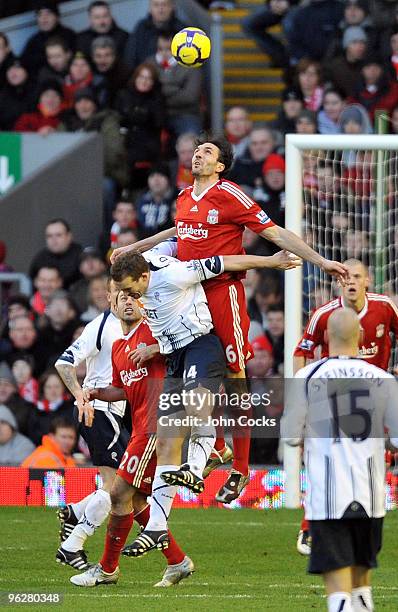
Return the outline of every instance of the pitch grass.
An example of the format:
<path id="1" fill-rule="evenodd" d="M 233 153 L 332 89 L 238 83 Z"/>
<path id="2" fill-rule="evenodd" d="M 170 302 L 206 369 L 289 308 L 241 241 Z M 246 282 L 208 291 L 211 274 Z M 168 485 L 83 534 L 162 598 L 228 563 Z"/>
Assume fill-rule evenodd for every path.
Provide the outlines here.
<path id="1" fill-rule="evenodd" d="M 121 577 L 118 584 L 87 589 L 75 587 L 68 580 L 76 571 L 55 563 L 58 524 L 54 508 L 0 507 L 0 591 L 23 592 L 58 592 L 63 594 L 63 603 L 57 606 L 44 604 L 6 607 L 65 610 L 73 612 L 90 611 L 119 612 L 136 609 L 154 612 L 197 610 L 216 612 L 235 612 L 245 610 L 303 612 L 307 610 L 326 610 L 321 579 L 306 575 L 306 560 L 295 552 L 295 543 L 301 512 L 286 510 L 271 511 L 249 510 L 230 511 L 225 509 L 177 510 L 172 513 L 171 529 L 195 563 L 196 571 L 192 577 L 169 589 L 154 589 L 153 584 L 159 579 L 165 566 L 163 556 L 157 551 L 139 559 L 121 559 Z M 377 611 L 398 611 L 398 511 L 389 514 L 385 521 L 384 546 L 380 559 L 380 568 L 374 574 L 374 595 Z M 89 560 L 98 561 L 102 548 L 104 533 L 104 527 L 88 542 Z"/>

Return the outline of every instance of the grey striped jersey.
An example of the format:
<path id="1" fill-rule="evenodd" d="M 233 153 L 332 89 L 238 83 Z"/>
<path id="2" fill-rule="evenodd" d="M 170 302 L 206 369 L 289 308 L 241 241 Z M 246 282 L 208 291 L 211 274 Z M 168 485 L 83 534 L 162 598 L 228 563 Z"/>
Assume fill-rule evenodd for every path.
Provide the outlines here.
<path id="1" fill-rule="evenodd" d="M 143 255 L 150 265 L 150 277 L 148 289 L 141 299 L 152 334 L 159 343 L 161 354 L 168 354 L 187 345 L 197 337 L 209 333 L 213 326 L 204 290 L 201 284 L 202 281 L 213 278 L 224 272 L 223 258 L 218 256 L 202 259 L 183 262 L 171 257 L 147 251 Z"/>
<path id="2" fill-rule="evenodd" d="M 284 415 L 281 425 L 281 436 L 290 444 L 299 444 L 304 438 L 304 460 L 307 472 L 308 485 L 305 501 L 306 519 L 319 520 L 361 517 L 365 516 L 379 518 L 385 515 L 385 431 L 394 446 L 398 446 L 398 385 L 392 375 L 360 359 L 341 356 L 320 360 L 299 370 L 294 378 L 288 381 Z"/>

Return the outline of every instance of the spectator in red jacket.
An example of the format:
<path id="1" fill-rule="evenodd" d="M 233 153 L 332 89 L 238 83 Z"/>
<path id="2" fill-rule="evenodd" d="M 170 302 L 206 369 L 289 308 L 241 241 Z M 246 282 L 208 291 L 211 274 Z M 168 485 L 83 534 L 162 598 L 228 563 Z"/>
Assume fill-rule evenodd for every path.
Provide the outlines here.
<path id="1" fill-rule="evenodd" d="M 46 135 L 54 131 L 60 122 L 59 116 L 64 108 L 63 101 L 63 95 L 61 86 L 55 81 L 48 81 L 42 85 L 39 96 L 39 101 L 36 112 L 22 114 L 16 122 L 13 130 L 19 132 L 36 132 L 42 135 Z"/>
<path id="2" fill-rule="evenodd" d="M 387 112 L 390 116 L 395 106 L 398 104 L 398 83 L 390 79 L 385 68 L 380 60 L 375 56 L 371 54 L 364 62 L 361 73 L 362 77 L 357 85 L 354 95 L 348 99 L 348 102 L 361 104 L 367 111 L 372 122 L 374 122 L 375 114 L 376 110 L 380 109 Z"/>

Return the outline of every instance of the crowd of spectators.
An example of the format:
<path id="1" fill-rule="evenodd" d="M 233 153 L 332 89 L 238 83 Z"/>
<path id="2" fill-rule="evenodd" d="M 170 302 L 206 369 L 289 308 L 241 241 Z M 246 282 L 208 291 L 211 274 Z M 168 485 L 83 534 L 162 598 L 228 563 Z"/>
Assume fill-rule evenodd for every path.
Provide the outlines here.
<path id="1" fill-rule="evenodd" d="M 104 139 L 103 231 L 96 244 L 80 245 L 73 240 L 73 221 L 67 217 L 48 220 L 43 237 L 43 249 L 34 256 L 28 269 L 34 288 L 31 297 L 13 293 L 3 284 L 3 314 L 0 332 L 0 464 L 20 464 L 39 445 L 30 464 L 36 466 L 52 453 L 54 461 L 72 462 L 71 452 L 87 453 L 72 426 L 73 403 L 53 366 L 56 358 L 80 334 L 85 324 L 107 308 L 106 278 L 111 250 L 173 226 L 177 191 L 192 184 L 191 161 L 196 136 L 206 124 L 203 71 L 180 68 L 170 54 L 170 39 L 183 25 L 175 15 L 172 0 L 149 0 L 149 14 L 128 34 L 116 23 L 106 2 L 99 0 L 88 6 L 90 28 L 78 34 L 62 25 L 56 3 L 36 3 L 38 32 L 29 39 L 20 57 L 15 56 L 5 35 L 0 33 L 0 129 L 47 134 L 57 131 L 97 131 Z M 234 147 L 235 161 L 229 177 L 260 204 L 273 220 L 283 227 L 285 212 L 285 181 L 284 134 L 351 134 L 372 132 L 376 113 L 380 108 L 391 118 L 390 131 L 398 134 L 398 2 L 390 3 L 393 16 L 387 24 L 370 12 L 366 0 L 291 2 L 287 0 L 271 0 L 243 21 L 243 29 L 284 71 L 286 82 L 278 115 L 272 123 L 252 125 L 249 109 L 236 105 L 225 114 L 225 135 Z M 279 273 L 250 271 L 244 280 L 251 323 L 250 336 L 255 353 L 247 369 L 252 380 L 283 377 L 283 337 L 284 331 L 283 278 Z M 357 158 L 350 151 L 335 164 L 305 159 L 304 187 L 311 203 L 315 200 L 324 211 L 322 223 L 331 223 L 330 189 L 347 197 L 360 178 Z M 276 248 L 246 229 L 243 235 L 246 252 L 265 255 L 274 253 Z M 343 212 L 338 220 L 347 238 L 341 252 L 349 256 L 359 243 Z M 276 461 L 275 446 L 267 453 L 267 444 L 254 445 L 253 460 Z M 282 22 L 287 41 L 274 40 L 266 28 Z M 0 245 L 1 265 L 5 265 L 5 245 Z M 83 380 L 85 366 L 81 366 L 77 375 Z M 371 206 L 371 188 L 364 195 Z"/>

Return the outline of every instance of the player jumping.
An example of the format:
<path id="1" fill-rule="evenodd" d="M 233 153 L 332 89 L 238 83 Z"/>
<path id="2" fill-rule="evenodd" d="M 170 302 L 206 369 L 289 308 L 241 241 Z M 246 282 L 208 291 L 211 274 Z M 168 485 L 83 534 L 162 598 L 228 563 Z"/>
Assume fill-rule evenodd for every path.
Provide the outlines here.
<path id="1" fill-rule="evenodd" d="M 242 242 L 243 230 L 247 227 L 278 246 L 321 267 L 324 271 L 342 279 L 347 271 L 341 263 L 327 260 L 318 254 L 293 233 L 274 224 L 265 212 L 234 183 L 224 178 L 232 166 L 233 158 L 232 145 L 223 138 L 206 137 L 197 141 L 192 161 L 193 186 L 185 189 L 178 195 L 175 227 L 132 245 L 114 250 L 111 260 L 113 264 L 121 253 L 133 250 L 146 251 L 167 238 L 177 236 L 179 260 L 186 261 L 197 258 L 206 258 L 218 253 L 225 255 L 236 255 L 244 253 Z M 203 283 L 216 334 L 220 338 L 227 362 L 228 372 L 227 391 L 231 394 L 247 392 L 245 377 L 245 363 L 252 355 L 248 337 L 250 321 L 247 311 L 244 289 L 240 279 L 245 275 L 241 273 L 226 273 Z M 250 427 L 233 429 L 233 465 L 227 480 L 216 495 L 216 499 L 223 503 L 229 503 L 238 497 L 249 480 Z M 220 436 L 216 441 L 215 449 L 206 468 L 205 475 L 230 459 L 232 454 Z"/>
<path id="2" fill-rule="evenodd" d="M 100 562 L 83 573 L 71 577 L 71 582 L 78 586 L 89 587 L 117 582 L 119 577 L 119 557 L 134 521 L 144 528 L 149 519 L 149 506 L 146 500 L 151 493 L 151 485 L 155 472 L 156 462 L 155 441 L 157 407 L 165 373 L 164 357 L 159 356 L 159 347 L 153 338 L 147 323 L 143 318 L 137 303 L 120 291 L 116 302 L 117 314 L 123 328 L 123 337 L 115 342 L 112 349 L 112 364 L 113 376 L 112 385 L 105 388 L 88 389 L 84 392 L 90 402 L 98 400 L 112 402 L 127 399 L 131 408 L 133 433 L 125 450 L 110 492 L 112 505 L 106 536 L 104 553 Z M 163 551 L 168 563 L 162 580 L 154 586 L 161 587 L 169 587 L 192 574 L 194 570 L 193 562 L 185 555 L 169 532 L 169 547 Z M 89 411 L 89 402 L 83 410 Z"/>
<path id="3" fill-rule="evenodd" d="M 360 344 L 358 352 L 358 357 L 375 366 L 384 370 L 388 369 L 391 352 L 391 341 L 390 334 L 393 333 L 398 339 L 398 309 L 389 296 L 367 292 L 370 283 L 368 271 L 363 263 L 355 259 L 349 259 L 343 263 L 348 268 L 348 277 L 341 296 L 327 303 L 316 310 L 309 321 L 303 335 L 294 352 L 294 368 L 295 372 L 306 365 L 307 360 L 313 360 L 316 348 L 321 346 L 321 358 L 329 355 L 329 348 L 327 334 L 327 322 L 332 313 L 341 308 L 351 308 L 358 314 L 361 329 Z M 297 549 L 300 554 L 310 555 L 311 539 L 308 522 L 303 519 L 297 541 Z"/>
<path id="4" fill-rule="evenodd" d="M 398 386 L 392 375 L 357 357 L 360 338 L 360 320 L 352 308 L 334 309 L 327 322 L 330 356 L 313 363 L 298 371 L 288 390 L 287 405 L 281 425 L 282 435 L 289 444 L 300 444 L 304 438 L 304 455 L 308 478 L 308 486 L 305 509 L 312 535 L 312 543 L 309 572 L 323 575 L 327 596 L 327 608 L 329 612 L 354 612 L 374 610 L 371 585 L 371 570 L 377 566 L 377 555 L 381 548 L 383 520 L 385 513 L 385 428 L 393 445 L 398 447 L 398 417 L 397 404 Z"/>
<path id="5" fill-rule="evenodd" d="M 159 256 L 146 252 L 143 257 L 139 252 L 126 253 L 118 258 L 111 268 L 111 276 L 118 289 L 143 303 L 151 332 L 159 344 L 160 352 L 166 356 L 167 374 L 162 395 L 164 399 L 159 405 L 159 418 L 157 432 L 157 464 L 152 490 L 152 499 L 149 521 L 145 529 L 132 544 L 122 551 L 128 556 L 139 556 L 153 549 L 165 547 L 168 541 L 167 523 L 178 485 L 183 485 L 199 494 L 204 488 L 202 474 L 215 442 L 215 428 L 210 418 L 213 406 L 211 393 L 218 393 L 225 373 L 225 357 L 219 338 L 211 332 L 213 326 L 202 282 L 227 272 L 238 272 L 252 268 L 276 267 L 287 270 L 301 264 L 299 259 L 283 251 L 271 257 L 239 256 L 214 257 L 183 262 L 171 257 Z M 188 432 L 191 436 L 187 464 L 181 465 L 182 444 Z M 184 424 L 181 419 L 187 414 L 193 423 Z M 183 392 L 190 392 L 187 401 Z"/>

